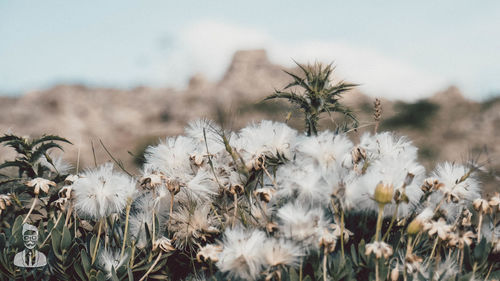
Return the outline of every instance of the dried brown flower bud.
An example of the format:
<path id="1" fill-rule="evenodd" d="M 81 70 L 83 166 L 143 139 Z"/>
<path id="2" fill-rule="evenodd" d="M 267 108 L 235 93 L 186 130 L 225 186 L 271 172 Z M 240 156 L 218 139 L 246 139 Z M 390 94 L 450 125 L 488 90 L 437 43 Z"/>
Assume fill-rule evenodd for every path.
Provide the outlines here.
<path id="1" fill-rule="evenodd" d="M 491 213 L 491 211 L 492 211 L 488 201 L 484 199 L 480 198 L 473 200 L 473 205 L 474 209 L 480 213 L 484 214 Z"/>
<path id="2" fill-rule="evenodd" d="M 158 239 L 153 243 L 153 251 L 157 249 L 158 247 L 164 252 L 169 253 L 167 252 L 172 252 L 176 250 L 174 246 L 172 246 L 171 240 L 165 237 L 162 237 Z"/>

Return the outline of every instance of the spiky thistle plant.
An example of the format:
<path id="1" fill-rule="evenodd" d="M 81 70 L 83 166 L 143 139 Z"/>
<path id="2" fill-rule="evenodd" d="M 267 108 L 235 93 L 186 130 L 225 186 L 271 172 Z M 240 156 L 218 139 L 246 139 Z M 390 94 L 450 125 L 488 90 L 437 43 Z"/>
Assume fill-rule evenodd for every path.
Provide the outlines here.
<path id="1" fill-rule="evenodd" d="M 316 63 L 311 65 L 302 65 L 296 62 L 302 72 L 301 76 L 285 71 L 283 71 L 293 78 L 292 82 L 285 86 L 283 90 L 277 90 L 271 95 L 264 100 L 279 99 L 286 99 L 292 104 L 298 107 L 304 115 L 306 134 L 309 136 L 318 134 L 318 123 L 323 113 L 331 114 L 336 113 L 343 114 L 346 119 L 351 121 L 351 126 L 346 122 L 341 126 L 337 127 L 337 130 L 346 131 L 350 128 L 356 128 L 358 124 L 357 118 L 349 108 L 340 103 L 341 95 L 358 85 L 341 81 L 337 83 L 332 83 L 331 77 L 334 70 L 332 64 L 324 65 L 320 63 Z"/>
<path id="2" fill-rule="evenodd" d="M 18 167 L 19 178 L 25 174 L 30 178 L 34 178 L 42 175 L 49 167 L 40 164 L 40 159 L 44 156 L 50 165 L 55 166 L 51 158 L 48 154 L 49 150 L 56 148 L 57 149 L 63 150 L 60 144 L 56 143 L 57 142 L 71 144 L 71 142 L 64 138 L 53 135 L 44 135 L 39 138 L 32 138 L 22 137 L 11 134 L 7 134 L 0 138 L 0 142 L 5 146 L 13 148 L 18 154 L 16 158 L 11 161 L 7 161 L 0 165 L 0 169 L 11 167 Z"/>

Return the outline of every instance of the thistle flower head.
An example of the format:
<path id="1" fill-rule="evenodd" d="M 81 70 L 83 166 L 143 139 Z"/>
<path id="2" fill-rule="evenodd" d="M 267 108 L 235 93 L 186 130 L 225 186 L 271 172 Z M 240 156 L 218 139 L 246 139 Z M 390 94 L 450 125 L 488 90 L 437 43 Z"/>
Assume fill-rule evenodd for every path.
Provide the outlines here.
<path id="1" fill-rule="evenodd" d="M 211 213 L 210 205 L 206 204 L 202 205 L 196 205 L 194 202 L 189 205 L 183 206 L 179 208 L 172 214 L 169 228 L 174 234 L 175 243 L 176 247 L 182 250 L 188 247 L 192 247 L 201 241 L 207 241 L 207 239 L 215 234 L 219 233 L 217 217 Z"/>
<path id="2" fill-rule="evenodd" d="M 294 267 L 298 265 L 300 259 L 304 254 L 303 249 L 294 243 L 288 240 L 280 239 L 267 239 L 264 243 L 264 248 L 263 255 L 265 263 L 268 267 L 289 266 Z"/>
<path id="3" fill-rule="evenodd" d="M 124 255 L 120 259 L 120 251 L 116 250 L 104 249 L 99 256 L 98 260 L 100 265 L 104 270 L 107 274 L 107 278 L 111 278 L 112 276 L 112 268 L 116 271 L 121 267 L 126 264 L 126 263 L 128 256 Z"/>
<path id="4" fill-rule="evenodd" d="M 72 185 L 74 197 L 74 206 L 79 215 L 96 219 L 102 218 L 114 213 L 120 213 L 125 207 L 129 201 L 135 197 L 137 191 L 135 180 L 124 174 L 113 171 L 113 165 L 109 163 L 99 167 L 94 170 L 88 170 L 81 175 L 83 176 Z"/>
<path id="5" fill-rule="evenodd" d="M 228 272 L 230 279 L 239 278 L 247 280 L 254 280 L 259 276 L 264 264 L 263 254 L 266 249 L 263 247 L 266 236 L 264 232 L 257 230 L 250 230 L 248 231 L 241 228 L 237 228 L 233 229 L 227 229 L 224 234 L 223 243 L 223 249 L 219 256 L 219 260 L 216 264 L 219 269 L 223 272 Z"/>
<path id="6" fill-rule="evenodd" d="M 27 182 L 26 184 L 28 187 L 32 187 L 34 190 L 34 194 L 37 195 L 38 195 L 41 189 L 43 191 L 48 194 L 50 186 L 56 186 L 56 183 L 52 181 L 43 178 L 37 177 L 39 178 L 32 179 L 32 180 Z"/>
<path id="7" fill-rule="evenodd" d="M 280 221 L 280 230 L 286 238 L 302 243 L 302 246 L 316 248 L 322 229 L 327 225 L 323 217 L 323 211 L 320 209 L 311 209 L 299 204 L 295 204 L 289 203 L 278 210 L 277 214 Z"/>

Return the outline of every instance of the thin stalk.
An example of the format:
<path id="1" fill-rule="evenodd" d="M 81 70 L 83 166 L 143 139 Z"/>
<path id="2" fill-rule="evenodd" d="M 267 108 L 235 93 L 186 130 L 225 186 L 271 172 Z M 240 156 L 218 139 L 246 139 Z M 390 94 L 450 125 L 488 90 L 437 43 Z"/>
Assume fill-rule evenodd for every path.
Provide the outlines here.
<path id="1" fill-rule="evenodd" d="M 163 253 L 161 251 L 157 258 L 145 274 L 139 281 L 141 281 L 145 280 L 159 261 Z"/>
<path id="2" fill-rule="evenodd" d="M 375 264 L 375 269 L 376 281 L 379 281 L 379 261 L 377 258 Z"/>
<path id="3" fill-rule="evenodd" d="M 299 281 L 302 281 L 303 279 L 303 262 L 301 259 L 299 269 Z"/>
<path id="4" fill-rule="evenodd" d="M 344 227 L 345 229 L 344 214 L 342 207 L 340 211 L 341 215 L 341 226 L 340 224 L 341 232 L 340 238 L 341 246 L 341 251 L 342 261 L 345 262 L 344 242 Z"/>
<path id="5" fill-rule="evenodd" d="M 462 273 L 462 269 L 464 257 L 464 251 L 463 247 L 460 251 L 461 255 L 460 253 L 459 269 L 459 273 Z"/>
<path id="6" fill-rule="evenodd" d="M 31 207 L 28 213 L 24 219 L 23 222 L 23 224 L 26 223 L 26 222 L 33 210 L 37 202 L 38 198 L 38 194 L 35 194 L 35 196 Z"/>
<path id="7" fill-rule="evenodd" d="M 234 196 L 234 219 L 232 223 L 232 227 L 234 228 L 235 223 L 237 215 L 238 200 L 236 192 L 235 192 L 233 196 Z"/>
<path id="8" fill-rule="evenodd" d="M 132 244 L 131 257 L 129 263 L 130 270 L 131 269 L 133 269 L 134 264 L 135 248 L 136 241 L 134 240 L 133 239 Z"/>
<path id="9" fill-rule="evenodd" d="M 99 244 L 101 232 L 102 230 L 103 219 L 101 218 L 99 221 L 98 233 L 96 243 L 92 256 L 92 265 L 95 261 Z"/>
<path id="10" fill-rule="evenodd" d="M 396 206 L 395 211 L 392 217 L 388 228 L 386 232 L 382 238 L 382 241 L 386 241 L 384 240 L 387 239 L 390 232 L 392 228 L 397 217 L 398 212 L 399 202 Z"/>
<path id="11" fill-rule="evenodd" d="M 126 243 L 127 241 L 128 228 L 129 222 L 129 217 L 131 206 L 132 201 L 130 197 L 127 201 L 126 213 L 126 217 L 124 234 L 122 246 L 120 257 L 120 259 L 122 259 L 124 255 Z"/>
<path id="12" fill-rule="evenodd" d="M 436 237 L 431 253 L 429 259 L 429 261 L 431 261 L 436 249 L 436 247 L 440 238 L 438 237 Z"/>
<path id="13" fill-rule="evenodd" d="M 173 212 L 174 196 L 175 196 L 173 192 L 171 192 L 171 199 L 170 203 L 169 216 L 168 227 L 170 227 L 171 221 L 171 217 Z"/>
<path id="14" fill-rule="evenodd" d="M 155 230 L 156 226 L 155 225 L 155 210 L 153 207 L 152 216 L 152 240 L 153 242 L 156 241 L 155 238 Z"/>
<path id="15" fill-rule="evenodd" d="M 69 221 L 70 216 L 71 218 L 72 208 L 73 210 L 71 203 L 70 206 L 66 215 L 64 226 L 67 226 Z"/>
<path id="16" fill-rule="evenodd" d="M 479 245 L 479 243 L 481 239 L 481 228 L 483 219 L 483 215 L 480 211 L 479 216 L 479 220 L 477 230 L 477 242 Z"/>
<path id="17" fill-rule="evenodd" d="M 379 241 L 382 224 L 383 219 L 384 205 L 385 204 L 380 204 L 378 205 L 379 207 L 377 221 L 376 228 L 375 241 Z"/>
<path id="18" fill-rule="evenodd" d="M 491 273 L 494 263 L 492 263 L 490 267 L 489 268 L 489 269 L 485 278 L 485 280 L 489 280 L 488 279 Z"/>
<path id="19" fill-rule="evenodd" d="M 326 247 L 324 247 L 323 260 L 323 281 L 327 281 L 327 269 L 326 271 L 327 261 L 328 251 Z"/>
<path id="20" fill-rule="evenodd" d="M 46 243 L 51 236 L 51 234 L 52 232 L 59 222 L 62 216 L 63 212 L 60 212 L 60 213 L 54 225 L 50 231 L 46 238 L 39 247 L 40 248 Z"/>

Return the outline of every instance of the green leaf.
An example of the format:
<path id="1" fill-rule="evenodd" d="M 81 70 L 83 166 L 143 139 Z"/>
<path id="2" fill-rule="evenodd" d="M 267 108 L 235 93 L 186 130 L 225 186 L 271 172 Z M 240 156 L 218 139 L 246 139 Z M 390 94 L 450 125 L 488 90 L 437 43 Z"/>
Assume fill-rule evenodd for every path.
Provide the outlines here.
<path id="1" fill-rule="evenodd" d="M 86 274 L 88 275 L 88 271 L 89 273 L 91 269 L 91 262 L 90 258 L 87 254 L 87 253 L 83 248 L 80 253 L 81 263 Z"/>
<path id="2" fill-rule="evenodd" d="M 289 271 L 289 280 L 292 281 L 299 281 L 299 277 L 296 270 L 294 268 L 290 268 Z"/>
<path id="3" fill-rule="evenodd" d="M 61 244 L 61 249 L 64 250 L 68 250 L 71 245 L 72 241 L 71 233 L 67 227 L 64 227 L 63 230 Z"/>

